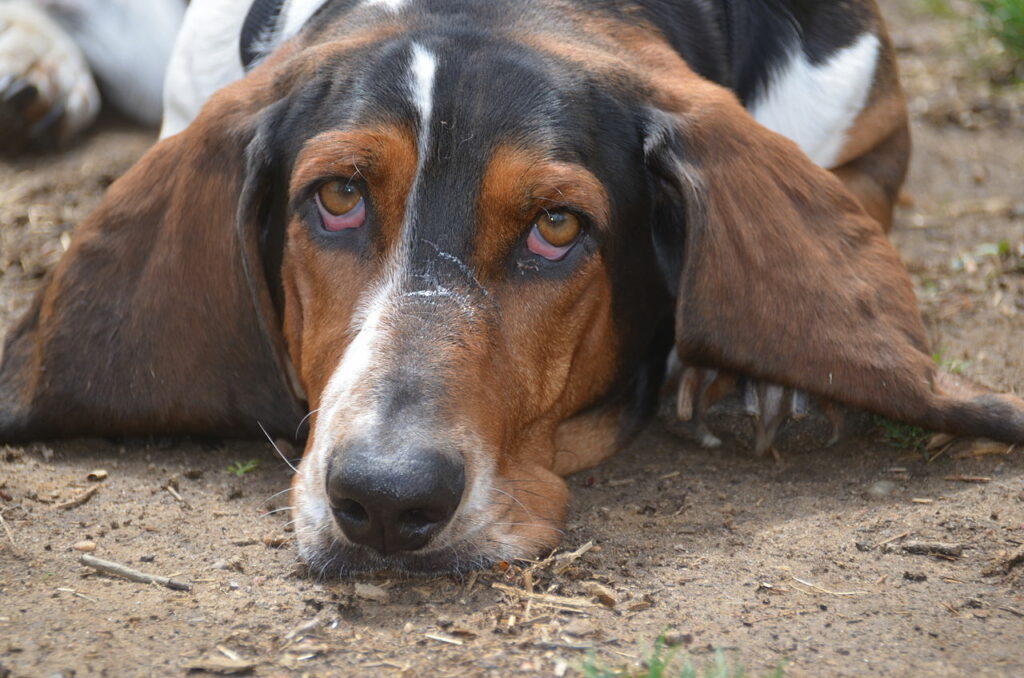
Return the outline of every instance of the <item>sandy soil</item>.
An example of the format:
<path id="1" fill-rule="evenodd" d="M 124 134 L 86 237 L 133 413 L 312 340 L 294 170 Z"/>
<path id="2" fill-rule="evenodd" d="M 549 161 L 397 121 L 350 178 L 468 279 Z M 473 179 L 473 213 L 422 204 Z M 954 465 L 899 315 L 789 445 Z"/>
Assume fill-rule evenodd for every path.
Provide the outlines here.
<path id="1" fill-rule="evenodd" d="M 287 494 L 291 471 L 266 444 L 123 443 L 83 440 L 0 450 L 0 676 L 178 675 L 195 665 L 234 661 L 257 675 L 457 676 L 575 675 L 589 650 L 611 665 L 634 664 L 661 631 L 698 661 L 721 647 L 756 676 L 784 664 L 788 676 L 1024 676 L 1024 454 L 1018 449 L 967 442 L 925 453 L 888 446 L 877 434 L 845 440 L 834 448 L 784 449 L 784 464 L 752 459 L 738 446 L 708 453 L 656 423 L 611 462 L 570 479 L 575 498 L 564 550 L 590 549 L 537 564 L 517 563 L 468 577 L 405 581 L 383 578 L 319 583 L 302 576 L 288 532 Z M 915 278 L 936 350 L 945 364 L 994 387 L 1024 392 L 1024 95 L 991 86 L 999 61 L 959 20 L 921 14 L 909 0 L 888 6 L 914 116 L 916 159 L 894 238 Z M 0 165 L 0 329 L 24 308 L 41 275 L 62 251 L 62 238 L 152 140 L 148 134 L 108 124 L 67 154 Z M 73 544 L 94 541 L 95 555 L 192 582 L 189 593 L 97 575 L 79 564 Z M 961 555 L 919 555 L 904 551 L 912 540 L 958 545 Z M 237 477 L 227 471 L 229 463 L 258 460 L 258 467 Z M 58 505 L 98 486 L 88 502 L 66 510 Z M 502 586 L 568 598 L 525 597 Z M 96 468 L 108 472 L 102 482 L 87 479 Z"/>

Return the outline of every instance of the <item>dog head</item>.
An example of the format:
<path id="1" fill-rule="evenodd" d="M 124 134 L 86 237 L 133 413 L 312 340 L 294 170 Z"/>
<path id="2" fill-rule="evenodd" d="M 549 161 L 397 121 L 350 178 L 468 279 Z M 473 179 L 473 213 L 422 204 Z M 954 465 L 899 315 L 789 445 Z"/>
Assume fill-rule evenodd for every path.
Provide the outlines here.
<path id="1" fill-rule="evenodd" d="M 478 3 L 438 13 L 365 2 L 354 9 L 325 9 L 316 25 L 280 49 L 245 79 L 214 96 L 188 130 L 161 143 L 112 189 L 8 344 L 0 379 L 0 405 L 7 397 L 7 436 L 96 430 L 246 433 L 257 425 L 290 433 L 308 403 L 310 435 L 291 493 L 300 553 L 316 572 L 333 573 L 389 568 L 415 572 L 461 570 L 495 560 L 536 555 L 557 544 L 569 499 L 561 475 L 594 464 L 621 444 L 650 411 L 674 331 L 677 349 L 689 362 L 725 367 L 934 427 L 980 430 L 1011 438 L 1024 430 L 1019 400 L 972 393 L 948 394 L 937 380 L 907 275 L 880 228 L 829 173 L 813 165 L 792 143 L 757 125 L 729 92 L 696 75 L 654 29 L 630 15 L 578 15 L 533 4 Z M 128 363 L 111 370 L 94 355 L 104 351 Z"/>

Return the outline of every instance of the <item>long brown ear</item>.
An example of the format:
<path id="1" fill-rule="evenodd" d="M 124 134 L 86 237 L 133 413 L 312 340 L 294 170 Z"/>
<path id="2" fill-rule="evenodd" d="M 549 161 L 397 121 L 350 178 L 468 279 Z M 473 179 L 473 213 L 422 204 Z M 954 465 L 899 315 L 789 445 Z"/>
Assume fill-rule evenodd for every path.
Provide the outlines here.
<path id="1" fill-rule="evenodd" d="M 286 376 L 287 362 L 263 272 L 259 270 L 258 237 L 260 210 L 252 207 L 259 180 L 247 175 L 260 170 L 252 149 L 259 115 L 267 104 L 249 77 L 216 95 L 187 130 L 156 145 L 108 191 L 102 203 L 76 231 L 70 249 L 44 283 L 28 313 L 9 333 L 0 365 L 0 440 L 87 434 L 187 434 L 229 436 L 258 434 L 261 423 L 270 432 L 293 433 L 304 411 Z"/>
<path id="2" fill-rule="evenodd" d="M 729 91 L 695 77 L 664 95 L 648 135 L 648 160 L 683 206 L 671 228 L 682 254 L 673 253 L 679 281 L 675 319 L 679 354 L 687 363 L 724 368 L 814 393 L 930 429 L 1024 443 L 1024 400 L 985 392 L 938 374 L 930 355 L 912 287 L 902 263 L 877 222 L 871 219 L 831 173 L 814 165 L 793 143 L 757 124 Z"/>

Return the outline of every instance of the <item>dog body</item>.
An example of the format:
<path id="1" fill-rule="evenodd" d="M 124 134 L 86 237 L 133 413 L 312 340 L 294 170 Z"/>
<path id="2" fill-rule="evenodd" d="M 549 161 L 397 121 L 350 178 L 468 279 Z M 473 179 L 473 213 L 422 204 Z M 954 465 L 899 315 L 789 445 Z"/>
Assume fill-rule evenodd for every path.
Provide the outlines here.
<path id="1" fill-rule="evenodd" d="M 620 446 L 652 412 L 671 346 L 689 366 L 724 369 L 934 428 L 1022 441 L 1024 402 L 973 388 L 935 370 L 907 275 L 884 233 L 907 162 L 906 119 L 888 42 L 873 3 L 767 3 L 362 0 L 287 4 L 271 21 L 287 23 L 289 6 L 310 12 L 292 37 L 273 23 L 249 74 L 208 96 L 195 90 L 177 108 L 185 129 L 160 142 L 108 192 L 7 342 L 0 370 L 0 439 L 96 433 L 292 434 L 308 418 L 311 434 L 292 491 L 300 554 L 315 570 L 330 573 L 387 568 L 414 571 L 458 570 L 541 552 L 557 544 L 568 500 L 561 476 L 595 464 Z"/>

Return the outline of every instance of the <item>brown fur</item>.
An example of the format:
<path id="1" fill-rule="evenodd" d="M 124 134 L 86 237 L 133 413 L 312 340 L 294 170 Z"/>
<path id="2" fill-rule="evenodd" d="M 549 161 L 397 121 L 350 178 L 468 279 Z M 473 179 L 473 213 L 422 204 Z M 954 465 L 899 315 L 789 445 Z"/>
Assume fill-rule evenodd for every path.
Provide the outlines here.
<path id="1" fill-rule="evenodd" d="M 69 251 L 47 279 L 34 304 L 7 339 L 0 374 L 17 388 L 16 401 L 2 404 L 9 438 L 77 434 L 160 434 L 251 435 L 259 432 L 259 422 L 272 431 L 290 430 L 302 412 L 286 378 L 286 359 L 276 332 L 267 289 L 254 286 L 243 262 L 255 256 L 254 228 L 232 228 L 243 186 L 237 159 L 242 157 L 246 137 L 237 133 L 253 126 L 251 114 L 262 106 L 261 89 L 246 81 L 227 88 L 214 97 L 189 131 L 157 144 L 140 162 L 110 188 L 101 206 L 77 229 Z M 195 229 L 191 226 L 197 214 L 222 228 Z"/>

